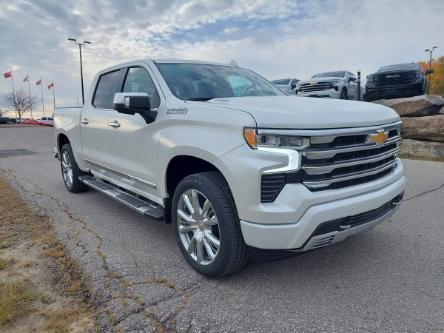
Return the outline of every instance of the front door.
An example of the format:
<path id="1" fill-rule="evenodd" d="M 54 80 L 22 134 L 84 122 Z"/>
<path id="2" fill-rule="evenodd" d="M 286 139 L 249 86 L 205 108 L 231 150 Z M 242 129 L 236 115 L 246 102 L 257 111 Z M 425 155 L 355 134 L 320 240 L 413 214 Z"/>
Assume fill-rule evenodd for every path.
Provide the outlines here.
<path id="1" fill-rule="evenodd" d="M 155 201 L 159 201 L 159 196 L 158 189 L 159 181 L 156 177 L 158 165 L 158 134 L 160 130 L 158 120 L 148 124 L 139 114 L 130 115 L 111 110 L 109 114 L 107 137 L 107 145 L 110 167 L 125 176 L 129 189 L 146 196 Z M 147 93 L 150 99 L 151 109 L 160 112 L 165 103 L 161 101 L 158 91 L 151 77 L 148 67 L 144 63 L 140 63 L 140 65 L 127 68 L 122 86 L 122 92 L 140 92 Z"/>

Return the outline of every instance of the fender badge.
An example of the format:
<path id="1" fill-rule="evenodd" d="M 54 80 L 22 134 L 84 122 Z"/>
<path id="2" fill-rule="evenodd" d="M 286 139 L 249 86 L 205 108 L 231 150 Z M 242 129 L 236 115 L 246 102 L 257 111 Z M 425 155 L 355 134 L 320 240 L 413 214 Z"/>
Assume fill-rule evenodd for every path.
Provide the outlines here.
<path id="1" fill-rule="evenodd" d="M 171 114 L 184 115 L 188 113 L 188 109 L 186 108 L 169 108 L 166 113 L 169 114 Z"/>

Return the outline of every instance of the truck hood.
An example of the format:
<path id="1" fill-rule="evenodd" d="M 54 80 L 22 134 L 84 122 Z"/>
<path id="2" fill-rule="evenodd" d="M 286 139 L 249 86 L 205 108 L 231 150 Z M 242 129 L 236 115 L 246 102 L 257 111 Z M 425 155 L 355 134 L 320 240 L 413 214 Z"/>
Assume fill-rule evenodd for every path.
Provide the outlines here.
<path id="1" fill-rule="evenodd" d="M 381 125 L 397 121 L 401 118 L 390 108 L 377 104 L 362 102 L 342 100 L 308 98 L 292 96 L 267 96 L 261 97 L 252 96 L 250 97 L 218 98 L 205 102 L 218 106 L 247 112 L 251 114 L 259 127 L 295 129 L 316 129 L 339 128 Z"/>

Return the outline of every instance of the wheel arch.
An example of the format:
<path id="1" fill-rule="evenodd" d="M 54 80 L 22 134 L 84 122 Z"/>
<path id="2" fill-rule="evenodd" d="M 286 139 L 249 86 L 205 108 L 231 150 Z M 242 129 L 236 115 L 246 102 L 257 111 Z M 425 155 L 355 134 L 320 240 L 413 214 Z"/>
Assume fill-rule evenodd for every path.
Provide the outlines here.
<path id="1" fill-rule="evenodd" d="M 220 167 L 204 158 L 192 155 L 184 154 L 174 156 L 170 159 L 165 170 L 164 184 L 165 194 L 164 204 L 166 217 L 165 220 L 167 223 L 171 221 L 170 210 L 174 192 L 181 180 L 190 175 L 202 172 L 215 171 L 221 175 L 230 188 L 228 181 Z"/>
<path id="2" fill-rule="evenodd" d="M 59 133 L 57 137 L 57 147 L 59 155 L 60 155 L 61 149 L 63 146 L 64 145 L 68 143 L 69 145 L 70 143 L 70 141 L 67 136 L 63 133 Z"/>

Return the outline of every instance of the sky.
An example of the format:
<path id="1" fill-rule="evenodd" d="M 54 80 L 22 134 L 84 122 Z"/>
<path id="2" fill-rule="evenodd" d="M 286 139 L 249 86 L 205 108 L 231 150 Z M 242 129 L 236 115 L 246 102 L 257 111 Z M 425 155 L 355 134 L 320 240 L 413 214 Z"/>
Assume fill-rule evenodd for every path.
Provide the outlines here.
<path id="1" fill-rule="evenodd" d="M 250 0 L 182 0 L 97 0 L 0 0 L 0 74 L 13 69 L 15 89 L 29 89 L 23 78 L 30 74 L 32 95 L 40 99 L 40 87 L 34 83 L 42 77 L 46 112 L 52 112 L 52 92 L 46 88 L 49 83 L 54 81 L 57 106 L 75 106 L 81 99 L 78 47 L 66 39 L 70 37 L 93 42 L 83 48 L 83 59 L 86 96 L 88 95 L 90 83 L 97 71 L 117 63 L 137 58 L 171 58 L 204 60 L 228 63 L 233 59 L 242 67 L 249 68 L 270 79 L 291 77 L 305 79 L 318 72 L 344 69 L 353 72 L 361 70 L 364 76 L 376 71 L 379 66 L 428 59 L 425 49 L 437 45 L 436 56 L 444 55 L 444 0 Z M 3 95 L 11 90 L 11 80 L 0 76 L 0 109 L 4 108 Z"/>

